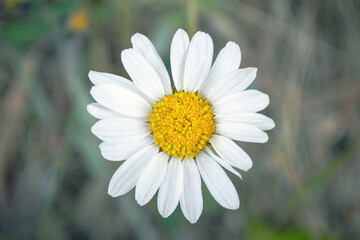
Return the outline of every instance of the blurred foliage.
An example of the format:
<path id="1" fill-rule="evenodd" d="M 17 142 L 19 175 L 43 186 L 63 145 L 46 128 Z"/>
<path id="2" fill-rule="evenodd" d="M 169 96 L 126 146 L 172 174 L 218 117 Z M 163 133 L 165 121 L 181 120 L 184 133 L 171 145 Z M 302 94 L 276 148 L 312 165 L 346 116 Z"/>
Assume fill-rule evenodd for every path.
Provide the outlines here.
<path id="1" fill-rule="evenodd" d="M 249 229 L 247 229 L 247 233 L 246 239 L 255 240 L 269 240 L 273 239 L 280 240 L 310 240 L 314 238 L 306 231 L 298 227 L 293 226 L 291 227 L 287 227 L 280 229 L 276 229 L 276 227 L 270 226 L 267 223 L 260 221 L 249 222 Z M 330 240 L 335 238 L 332 237 L 322 237 L 317 239 L 326 240 Z"/>
<path id="2" fill-rule="evenodd" d="M 0 239 L 252 239 L 327 240 L 360 238 L 360 192 L 358 188 L 360 165 L 359 158 L 360 114 L 360 5 L 359 1 L 315 0 L 298 1 L 232 0 L 174 0 L 168 1 L 154 0 L 110 1 L 90 0 L 86 1 L 54 0 L 6 0 L 0 2 Z M 265 114 L 275 119 L 277 126 L 270 134 L 270 140 L 266 145 L 240 144 L 254 160 L 254 168 L 243 174 L 244 181 L 231 177 L 241 197 L 240 210 L 232 211 L 221 208 L 204 187 L 204 211 L 198 223 L 190 226 L 178 208 L 167 220 L 158 215 L 155 198 L 143 208 L 136 204 L 133 191 L 122 197 L 114 199 L 107 195 L 107 185 L 112 174 L 120 164 L 103 160 L 98 149 L 99 140 L 91 134 L 90 129 L 95 120 L 86 111 L 86 105 L 92 102 L 89 92 L 91 85 L 86 75 L 90 69 L 128 76 L 121 65 L 120 51 L 131 46 L 130 36 L 138 31 L 146 35 L 153 41 L 169 70 L 169 49 L 172 36 L 179 26 L 192 34 L 198 30 L 206 31 L 213 37 L 216 53 L 230 40 L 239 43 L 243 54 L 242 67 L 259 67 L 258 76 L 253 87 L 270 94 L 271 103 Z M 83 12 L 84 28 L 73 28 L 69 22 L 79 11 Z"/>

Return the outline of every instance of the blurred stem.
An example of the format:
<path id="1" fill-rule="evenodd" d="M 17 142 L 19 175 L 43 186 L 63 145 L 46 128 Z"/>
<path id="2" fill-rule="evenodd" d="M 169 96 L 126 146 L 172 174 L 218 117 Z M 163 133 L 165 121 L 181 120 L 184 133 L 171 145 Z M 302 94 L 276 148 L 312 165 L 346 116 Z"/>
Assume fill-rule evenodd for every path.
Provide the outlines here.
<path id="1" fill-rule="evenodd" d="M 359 141 L 357 139 L 356 143 L 351 145 L 346 149 L 345 149 L 334 156 L 332 160 L 320 171 L 314 175 L 305 183 L 303 192 L 293 195 L 284 206 L 285 206 L 282 220 L 287 221 L 300 206 L 303 201 L 305 201 L 307 196 L 316 190 L 332 177 L 336 173 L 340 167 L 342 167 L 347 160 L 351 158 L 351 155 L 356 152 Z"/>
<path id="2" fill-rule="evenodd" d="M 37 230 L 35 239 L 43 239 L 47 237 L 50 217 L 52 213 L 54 204 L 58 196 L 63 179 L 67 163 L 65 160 L 68 159 L 68 154 L 69 144 L 67 140 L 68 132 L 63 139 L 64 139 L 59 145 L 58 152 L 53 162 L 51 176 L 49 180 L 47 192 L 46 197 L 44 200 L 44 207 L 41 213 L 37 226 Z M 65 125 L 65 129 L 69 127 L 69 122 Z"/>
<path id="3" fill-rule="evenodd" d="M 187 0 L 187 14 L 188 24 L 189 34 L 192 35 L 196 32 L 197 26 L 197 0 Z"/>

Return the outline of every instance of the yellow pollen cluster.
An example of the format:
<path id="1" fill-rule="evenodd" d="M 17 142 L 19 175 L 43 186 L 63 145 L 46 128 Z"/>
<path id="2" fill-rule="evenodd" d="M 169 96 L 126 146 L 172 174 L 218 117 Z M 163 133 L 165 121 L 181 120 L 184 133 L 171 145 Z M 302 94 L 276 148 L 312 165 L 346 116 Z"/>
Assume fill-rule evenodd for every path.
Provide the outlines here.
<path id="1" fill-rule="evenodd" d="M 202 98 L 196 93 L 179 92 L 163 98 L 163 99 L 152 106 L 152 112 L 149 114 L 150 118 L 150 126 L 156 144 L 169 155 L 183 159 L 184 158 L 195 157 L 198 152 L 206 145 L 214 130 L 213 114 L 212 114 L 210 105 L 205 98 Z"/>

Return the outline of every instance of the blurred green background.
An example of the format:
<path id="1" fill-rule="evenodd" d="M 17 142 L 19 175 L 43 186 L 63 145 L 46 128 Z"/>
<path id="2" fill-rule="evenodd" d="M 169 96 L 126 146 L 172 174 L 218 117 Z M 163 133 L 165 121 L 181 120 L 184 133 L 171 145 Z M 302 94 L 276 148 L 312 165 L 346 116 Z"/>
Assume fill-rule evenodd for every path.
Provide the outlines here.
<path id="1" fill-rule="evenodd" d="M 360 2 L 333 0 L 252 0 L 198 0 L 149 1 L 145 0 L 120 1 L 0 0 L 0 239 L 194 239 L 307 240 L 360 239 L 360 143 Z M 103 160 L 98 149 L 99 140 L 89 132 L 96 120 L 86 112 L 86 105 L 93 101 L 89 93 L 91 84 L 87 76 L 90 69 L 127 76 L 120 59 L 121 50 L 131 47 L 130 36 L 137 32 L 147 35 L 153 42 L 169 69 L 169 49 L 172 36 L 180 26 L 191 34 L 198 30 L 206 31 L 213 37 L 216 54 L 230 39 L 241 46 L 243 58 L 241 67 L 259 67 L 257 79 L 251 87 L 270 94 L 271 103 L 264 113 L 275 120 L 277 127 L 269 132 L 270 140 L 265 144 L 240 144 L 254 160 L 254 167 L 243 175 L 243 181 L 231 176 L 240 196 L 241 205 L 239 210 L 231 211 L 221 208 L 215 201 L 203 185 L 204 209 L 200 220 L 194 225 L 189 224 L 178 208 L 167 220 L 158 215 L 155 198 L 143 208 L 136 204 L 133 191 L 122 197 L 112 199 L 107 193 L 107 183 L 120 163 Z"/>

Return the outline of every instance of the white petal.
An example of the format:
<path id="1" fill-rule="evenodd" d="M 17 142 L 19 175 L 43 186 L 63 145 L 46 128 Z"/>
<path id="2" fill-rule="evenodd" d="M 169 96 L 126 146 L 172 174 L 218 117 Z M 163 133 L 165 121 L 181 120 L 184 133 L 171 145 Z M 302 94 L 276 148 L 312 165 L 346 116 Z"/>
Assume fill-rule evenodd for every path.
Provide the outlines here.
<path id="1" fill-rule="evenodd" d="M 87 111 L 94 117 L 98 119 L 117 118 L 125 117 L 125 116 L 121 114 L 108 109 L 97 103 L 92 103 L 88 105 L 87 106 Z"/>
<path id="2" fill-rule="evenodd" d="M 169 162 L 166 175 L 164 180 L 160 187 L 158 194 L 157 204 L 159 212 L 166 219 L 176 208 L 179 202 L 181 195 L 183 191 L 183 183 L 184 179 L 183 172 L 183 166 L 182 161 L 178 158 L 172 158 Z"/>
<path id="3" fill-rule="evenodd" d="M 217 115 L 216 115 L 214 121 L 215 119 L 215 124 L 216 124 L 222 121 L 224 122 L 245 123 L 256 126 L 257 127 L 262 130 L 268 130 L 272 129 L 276 126 L 275 125 L 274 121 L 270 118 L 264 115 L 259 113 L 247 112 L 241 112 L 233 114 Z"/>
<path id="4" fill-rule="evenodd" d="M 187 54 L 189 43 L 189 38 L 186 32 L 182 29 L 178 29 L 174 36 L 172 40 L 170 52 L 171 69 L 174 83 L 177 90 L 180 91 L 183 89 L 183 85 L 184 71 Z"/>
<path id="5" fill-rule="evenodd" d="M 88 75 L 90 80 L 94 85 L 107 84 L 117 85 L 121 87 L 129 90 L 134 92 L 138 94 L 144 98 L 153 105 L 156 102 L 149 98 L 132 82 L 132 81 L 123 77 L 114 74 L 106 73 L 102 72 L 90 71 Z"/>
<path id="6" fill-rule="evenodd" d="M 159 150 L 157 146 L 152 145 L 143 149 L 142 149 L 134 154 L 121 165 L 117 170 L 112 177 L 110 181 L 108 190 L 108 194 L 114 197 L 120 196 L 130 191 L 136 184 L 140 176 L 150 160 L 154 157 Z"/>
<path id="7" fill-rule="evenodd" d="M 204 152 L 200 152 L 197 156 L 197 163 L 199 171 L 207 187 L 214 198 L 219 204 L 225 208 L 230 209 L 239 209 L 240 201 L 238 195 L 234 186 L 224 171 L 217 162 Z"/>
<path id="8" fill-rule="evenodd" d="M 169 156 L 164 152 L 160 152 L 152 159 L 141 175 L 136 185 L 135 198 L 139 205 L 144 205 L 148 203 L 156 193 L 164 179 L 166 174 Z"/>
<path id="9" fill-rule="evenodd" d="M 216 133 L 218 133 L 234 140 L 246 142 L 260 143 L 264 143 L 268 141 L 268 135 L 255 126 L 243 123 L 223 122 L 216 124 Z"/>
<path id="10" fill-rule="evenodd" d="M 232 167 L 230 163 L 227 159 L 225 160 L 221 158 L 220 157 L 215 155 L 212 150 L 208 147 L 205 147 L 204 150 L 207 154 L 215 160 L 224 168 L 231 172 L 237 176 L 241 179 L 242 179 L 242 177 L 240 173 Z"/>
<path id="11" fill-rule="evenodd" d="M 136 87 L 133 82 L 123 77 L 113 74 L 101 72 L 94 71 L 90 71 L 88 75 L 90 77 L 89 78 L 94 85 L 105 84 L 110 84 L 122 86 L 127 86 L 127 88 L 133 88 L 130 90 L 136 90 Z"/>
<path id="12" fill-rule="evenodd" d="M 148 135 L 142 138 L 124 142 L 103 142 L 99 145 L 101 152 L 102 156 L 106 159 L 112 161 L 119 161 L 124 160 L 128 158 L 133 154 L 139 150 L 150 145 L 154 143 L 154 138 L 150 135 Z"/>
<path id="13" fill-rule="evenodd" d="M 165 95 L 170 95 L 172 92 L 170 80 L 169 75 L 165 66 L 163 62 L 151 41 L 145 36 L 139 33 L 137 33 L 132 36 L 131 41 L 134 49 L 135 49 L 140 52 L 153 67 L 157 72 L 163 84 L 165 92 Z"/>
<path id="14" fill-rule="evenodd" d="M 228 138 L 214 134 L 213 135 L 210 139 L 210 142 L 219 156 L 233 166 L 242 170 L 246 171 L 250 169 L 252 167 L 253 163 L 248 154 L 241 149 L 237 144 Z"/>
<path id="15" fill-rule="evenodd" d="M 144 98 L 132 91 L 115 85 L 109 84 L 102 84 L 92 87 L 90 92 L 94 99 L 100 104 L 109 109 L 127 116 L 136 117 L 147 117 L 150 112 L 152 111 L 151 106 Z"/>
<path id="16" fill-rule="evenodd" d="M 211 66 L 213 54 L 213 43 L 211 37 L 207 34 L 203 32 L 197 32 L 193 37 L 189 45 L 189 46 L 184 72 L 184 78 L 183 87 L 185 91 L 190 92 L 194 92 L 198 90 L 202 85 L 207 77 Z"/>
<path id="17" fill-rule="evenodd" d="M 118 142 L 117 138 L 120 137 L 132 135 L 136 135 L 145 134 L 150 132 L 150 128 L 149 124 L 143 121 L 134 119 L 126 118 L 118 118 L 114 119 L 106 119 L 100 120 L 94 124 L 91 130 L 93 134 L 102 140 L 112 142 Z"/>
<path id="18" fill-rule="evenodd" d="M 269 99 L 268 95 L 256 90 L 247 90 L 242 92 L 232 94 L 228 96 L 224 97 L 217 101 L 213 103 L 212 110 L 215 115 L 234 114 L 240 112 L 257 112 L 262 110 L 267 107 L 269 103 Z"/>
<path id="19" fill-rule="evenodd" d="M 138 88 L 142 90 L 147 96 L 157 101 L 158 101 L 164 96 L 165 92 L 164 86 L 162 82 L 161 78 L 157 72 L 153 67 L 139 51 L 132 49 L 127 49 L 122 51 L 121 56 L 122 62 L 126 70 Z"/>
<path id="20" fill-rule="evenodd" d="M 197 166 L 193 158 L 183 159 L 184 169 L 184 188 L 182 196 L 180 200 L 180 204 L 183 214 L 188 219 L 190 223 L 196 223 L 201 214 L 203 207 L 203 201 L 201 189 L 201 180 L 200 175 L 198 171 Z"/>
<path id="21" fill-rule="evenodd" d="M 228 42 L 224 48 L 220 51 L 211 69 L 207 79 L 205 83 L 199 91 L 200 95 L 206 96 L 214 84 L 222 79 L 226 75 L 233 71 L 238 69 L 240 65 L 241 59 L 241 54 L 240 47 L 236 43 L 232 42 Z"/>
<path id="22" fill-rule="evenodd" d="M 206 95 L 209 100 L 209 101 L 214 102 L 220 99 L 233 93 L 239 93 L 245 89 L 252 83 L 256 76 L 256 73 L 257 69 L 255 68 L 245 68 L 247 69 L 236 70 L 229 73 L 222 78 L 221 81 L 217 81 L 209 91 L 207 95 Z"/>
<path id="23" fill-rule="evenodd" d="M 222 78 L 221 81 L 217 81 L 213 86 L 208 92 L 206 96 L 207 99 L 212 103 L 216 102 L 219 99 L 225 96 L 227 96 L 227 94 L 236 84 L 239 80 L 240 72 L 239 70 L 236 70 L 229 73 Z"/>
<path id="24" fill-rule="evenodd" d="M 240 76 L 239 74 L 238 81 L 228 94 L 237 93 L 243 91 L 253 82 L 256 77 L 257 73 L 257 68 L 249 67 L 248 68 L 240 69 L 239 70 Z"/>

